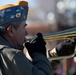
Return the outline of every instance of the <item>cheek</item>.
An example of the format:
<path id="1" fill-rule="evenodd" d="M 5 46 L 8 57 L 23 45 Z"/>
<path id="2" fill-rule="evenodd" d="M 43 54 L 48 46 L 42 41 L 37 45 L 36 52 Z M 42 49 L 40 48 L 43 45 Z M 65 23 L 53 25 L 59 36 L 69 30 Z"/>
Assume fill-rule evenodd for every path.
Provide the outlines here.
<path id="1" fill-rule="evenodd" d="M 20 45 L 24 43 L 24 40 L 25 36 L 23 32 L 24 31 L 21 31 L 16 34 L 16 39 L 17 41 Z"/>
<path id="2" fill-rule="evenodd" d="M 25 33 L 21 31 L 19 34 L 19 37 L 22 41 L 24 39 L 25 35 Z"/>
<path id="3" fill-rule="evenodd" d="M 24 31 L 26 30 L 22 30 L 20 33 L 20 37 L 24 42 L 25 36 L 27 33 Z"/>
<path id="4" fill-rule="evenodd" d="M 28 33 L 26 29 L 25 32 L 25 36 L 29 34 Z"/>
<path id="5" fill-rule="evenodd" d="M 23 44 L 25 41 L 25 37 L 28 33 L 27 32 L 23 27 L 21 30 L 20 28 L 17 32 L 17 37 L 16 38 L 19 43 L 19 44 Z"/>
<path id="6" fill-rule="evenodd" d="M 24 27 L 22 31 L 22 32 L 24 36 L 28 35 L 28 33 L 25 27 Z"/>
<path id="7" fill-rule="evenodd" d="M 17 39 L 17 40 L 20 46 L 21 45 L 24 43 L 24 36 L 21 34 L 20 34 Z"/>

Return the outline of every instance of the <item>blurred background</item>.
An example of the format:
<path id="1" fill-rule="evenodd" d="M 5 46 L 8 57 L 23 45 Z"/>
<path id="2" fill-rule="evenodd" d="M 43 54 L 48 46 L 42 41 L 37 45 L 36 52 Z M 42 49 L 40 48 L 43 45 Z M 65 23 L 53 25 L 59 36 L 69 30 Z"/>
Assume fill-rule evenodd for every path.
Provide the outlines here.
<path id="1" fill-rule="evenodd" d="M 39 32 L 44 33 L 42 34 L 47 34 L 56 32 L 72 28 L 76 27 L 76 0 L 26 0 L 24 1 L 28 1 L 29 5 L 29 11 L 27 21 L 28 26 L 27 28 L 29 35 L 28 37 L 30 38 L 37 34 Z M 61 60 L 61 63 L 58 69 L 56 70 L 54 75 L 76 75 L 76 57 L 72 57 L 72 58 Z M 55 46 L 63 40 L 61 40 L 59 41 L 47 42 L 47 45 L 46 46 L 47 50 L 51 50 L 55 47 L 57 47 Z M 13 3 L 19 0 L 0 0 L 0 5 L 8 4 L 9 3 Z"/>

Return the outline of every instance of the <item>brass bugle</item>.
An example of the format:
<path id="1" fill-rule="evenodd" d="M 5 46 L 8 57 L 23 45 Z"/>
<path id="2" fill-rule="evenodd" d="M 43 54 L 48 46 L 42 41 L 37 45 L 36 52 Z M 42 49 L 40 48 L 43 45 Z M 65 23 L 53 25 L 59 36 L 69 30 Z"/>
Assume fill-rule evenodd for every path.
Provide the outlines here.
<path id="1" fill-rule="evenodd" d="M 68 39 L 74 41 L 74 37 L 76 37 L 76 27 L 75 28 L 67 29 L 67 30 L 59 31 L 59 32 L 50 33 L 50 34 L 43 34 L 43 38 L 45 41 L 47 41 L 47 42 L 55 41 L 55 40 L 68 40 Z M 50 60 L 60 60 L 61 59 L 71 58 L 71 57 L 74 57 L 76 53 L 76 50 L 75 51 L 73 54 L 67 56 L 58 56 L 58 57 L 52 57 L 52 58 L 48 58 L 50 62 Z M 36 39 L 37 36 L 34 36 L 33 38 L 30 38 L 26 40 L 32 40 L 30 42 L 32 42 L 33 40 Z M 76 49 L 76 48 L 75 49 Z"/>
<path id="2" fill-rule="evenodd" d="M 74 28 L 73 28 L 61 31 L 52 33 L 47 34 L 43 34 L 43 37 L 45 41 L 49 42 L 57 40 L 64 40 L 69 39 L 73 39 L 73 37 L 76 37 L 76 27 Z M 31 40 L 31 43 L 37 36 L 32 37 L 34 38 L 28 38 L 27 41 Z"/>

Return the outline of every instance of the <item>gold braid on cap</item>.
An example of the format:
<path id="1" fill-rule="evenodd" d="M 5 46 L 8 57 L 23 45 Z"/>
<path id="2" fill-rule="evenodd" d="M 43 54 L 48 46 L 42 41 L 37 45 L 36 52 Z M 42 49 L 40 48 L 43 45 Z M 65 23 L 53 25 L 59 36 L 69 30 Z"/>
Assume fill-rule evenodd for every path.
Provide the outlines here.
<path id="1" fill-rule="evenodd" d="M 28 7 L 28 2 L 24 1 L 19 1 L 13 4 L 5 4 L 7 5 L 0 6 L 0 10 L 2 10 L 10 7 L 17 6 L 24 6 Z"/>

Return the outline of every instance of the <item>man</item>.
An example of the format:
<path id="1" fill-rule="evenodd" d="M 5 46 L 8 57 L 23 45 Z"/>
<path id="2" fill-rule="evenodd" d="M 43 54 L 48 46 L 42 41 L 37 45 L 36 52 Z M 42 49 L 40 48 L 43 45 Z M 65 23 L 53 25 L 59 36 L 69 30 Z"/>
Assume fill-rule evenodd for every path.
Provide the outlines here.
<path id="1" fill-rule="evenodd" d="M 33 58 L 33 62 L 31 63 L 22 52 L 23 48 L 22 46 L 25 41 L 26 41 L 25 36 L 28 34 L 25 28 L 26 28 L 27 25 L 26 22 L 28 10 L 28 3 L 25 1 L 20 1 L 14 4 L 10 4 L 3 6 L 0 7 L 0 53 L 1 59 L 0 57 L 1 63 L 0 67 L 1 66 L 0 70 L 1 68 L 0 72 L 1 70 L 2 75 L 53 75 L 52 67 L 51 66 L 47 58 L 46 57 L 46 52 L 45 43 L 43 39 L 41 34 L 39 34 L 37 39 L 38 45 L 40 40 L 42 44 L 41 43 L 40 49 L 41 47 L 43 52 L 41 53 L 38 52 L 33 55 L 31 54 L 33 53 L 28 52 L 30 53 L 32 58 Z M 36 46 L 37 48 L 37 43 Z"/>
<path id="2" fill-rule="evenodd" d="M 0 73 L 1 73 L 0 75 L 53 75 L 53 70 L 51 65 L 47 58 L 46 52 L 46 48 L 45 46 L 46 44 L 41 33 L 39 33 L 37 34 L 37 38 L 35 39 L 31 42 L 26 42 L 25 36 L 27 36 L 28 32 L 27 34 L 26 26 L 27 26 L 26 22 L 28 11 L 28 3 L 25 1 L 20 1 L 14 4 L 7 4 L 9 5 L 0 6 Z M 28 60 L 23 52 L 23 43 L 27 49 L 29 53 L 29 54 L 33 60 L 32 61 L 31 63 L 29 60 Z M 62 50 L 60 49 L 59 48 L 58 53 Z"/>

